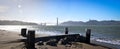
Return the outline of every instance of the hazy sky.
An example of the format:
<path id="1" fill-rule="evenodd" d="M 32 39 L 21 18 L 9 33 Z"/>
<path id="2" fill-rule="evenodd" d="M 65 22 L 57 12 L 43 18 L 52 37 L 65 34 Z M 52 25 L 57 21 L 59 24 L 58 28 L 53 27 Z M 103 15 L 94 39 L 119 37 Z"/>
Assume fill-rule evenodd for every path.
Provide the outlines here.
<path id="1" fill-rule="evenodd" d="M 0 19 L 3 20 L 18 20 L 22 21 L 35 22 L 39 23 L 43 22 L 52 23 L 56 23 L 56 17 L 58 17 L 60 22 L 72 20 L 75 21 L 88 21 L 90 19 L 97 20 L 101 21 L 99 20 L 120 20 L 120 0 L 0 0 Z"/>

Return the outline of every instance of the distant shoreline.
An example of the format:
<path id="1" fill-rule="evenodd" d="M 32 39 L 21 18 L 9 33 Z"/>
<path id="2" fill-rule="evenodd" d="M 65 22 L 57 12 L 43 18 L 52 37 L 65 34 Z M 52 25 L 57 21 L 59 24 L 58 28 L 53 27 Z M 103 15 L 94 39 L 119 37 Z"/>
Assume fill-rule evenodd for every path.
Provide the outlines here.
<path id="1" fill-rule="evenodd" d="M 120 21 L 111 20 L 103 21 L 91 20 L 90 20 L 86 22 L 78 21 L 67 21 L 60 24 L 62 26 L 74 26 L 87 25 L 120 25 Z"/>
<path id="2" fill-rule="evenodd" d="M 80 21 L 66 21 L 58 24 L 59 27 L 60 26 L 75 26 L 88 25 L 120 25 L 120 21 L 112 20 L 106 20 L 100 21 L 94 20 L 90 20 L 86 22 Z M 12 20 L 14 21 L 8 20 L 0 20 L 0 25 L 37 25 L 46 26 L 47 25 L 46 21 L 45 23 L 40 23 L 28 22 L 20 21 Z M 54 27 L 55 25 L 56 24 L 53 25 Z M 57 22 L 56 21 L 56 23 L 57 23 Z M 57 26 L 57 25 L 56 25 L 56 26 Z"/>

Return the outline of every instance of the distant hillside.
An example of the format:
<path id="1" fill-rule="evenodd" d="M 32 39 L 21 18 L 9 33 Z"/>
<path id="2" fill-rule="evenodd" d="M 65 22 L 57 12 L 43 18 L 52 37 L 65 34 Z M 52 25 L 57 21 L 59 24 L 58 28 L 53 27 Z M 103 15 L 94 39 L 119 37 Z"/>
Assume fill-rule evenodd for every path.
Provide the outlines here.
<path id="1" fill-rule="evenodd" d="M 26 22 L 18 21 L 14 21 L 4 20 L 0 20 L 0 25 L 38 25 L 35 23 Z"/>
<path id="2" fill-rule="evenodd" d="M 111 20 L 103 21 L 91 20 L 90 20 L 86 22 L 78 21 L 69 21 L 61 23 L 60 25 L 67 26 L 74 26 L 87 25 L 120 25 L 120 21 Z"/>

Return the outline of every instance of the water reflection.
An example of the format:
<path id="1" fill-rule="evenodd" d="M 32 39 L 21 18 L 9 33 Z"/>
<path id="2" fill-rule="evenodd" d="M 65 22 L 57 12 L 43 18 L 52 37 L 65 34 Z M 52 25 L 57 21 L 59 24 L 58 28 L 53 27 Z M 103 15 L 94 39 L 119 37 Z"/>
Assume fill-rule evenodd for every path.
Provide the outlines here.
<path id="1" fill-rule="evenodd" d="M 0 29 L 2 30 L 6 30 L 11 31 L 20 32 L 21 30 L 21 28 L 30 28 L 30 26 L 20 25 L 0 25 Z"/>

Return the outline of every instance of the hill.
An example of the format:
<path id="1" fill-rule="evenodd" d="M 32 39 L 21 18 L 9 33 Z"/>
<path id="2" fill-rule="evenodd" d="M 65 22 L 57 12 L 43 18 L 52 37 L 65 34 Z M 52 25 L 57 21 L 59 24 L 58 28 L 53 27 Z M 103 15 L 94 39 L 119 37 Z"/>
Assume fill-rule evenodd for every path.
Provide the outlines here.
<path id="1" fill-rule="evenodd" d="M 78 21 L 69 21 L 61 23 L 60 25 L 65 26 L 74 26 L 87 25 L 120 25 L 120 21 L 110 20 L 100 21 L 94 20 L 90 20 L 86 22 Z"/>
<path id="2" fill-rule="evenodd" d="M 18 21 L 14 21 L 4 20 L 0 20 L 0 25 L 39 25 L 36 23 L 26 22 Z"/>

